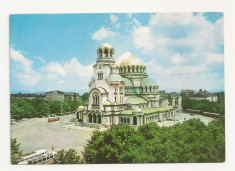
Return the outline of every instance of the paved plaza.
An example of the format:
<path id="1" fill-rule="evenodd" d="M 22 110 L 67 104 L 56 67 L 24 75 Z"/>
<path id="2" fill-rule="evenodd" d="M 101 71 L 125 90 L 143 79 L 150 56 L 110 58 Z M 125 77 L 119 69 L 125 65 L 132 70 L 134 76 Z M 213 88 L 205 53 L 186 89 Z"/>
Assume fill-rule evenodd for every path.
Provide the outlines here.
<path id="1" fill-rule="evenodd" d="M 176 112 L 175 115 L 175 121 L 166 121 L 168 120 L 161 122 L 157 122 L 160 127 L 165 126 L 171 126 L 178 123 L 181 123 L 187 120 L 192 119 L 199 119 L 203 122 L 204 122 L 205 125 L 209 125 L 207 124 L 209 123 L 215 118 L 203 116 L 198 114 L 194 114 L 193 116 L 188 113 Z"/>
<path id="2" fill-rule="evenodd" d="M 24 154 L 32 152 L 41 149 L 51 150 L 53 146 L 55 151 L 62 149 L 69 150 L 67 149 L 74 148 L 81 156 L 81 151 L 83 151 L 83 146 L 87 144 L 87 141 L 91 135 L 94 129 L 85 127 L 76 126 L 76 129 L 69 128 L 69 125 L 74 125 L 65 123 L 64 121 L 48 122 L 48 118 L 39 118 L 33 119 L 33 118 L 26 121 L 19 122 L 15 125 L 11 125 L 11 138 L 17 138 L 18 142 L 21 143 L 20 148 Z M 69 115 L 68 118 L 72 118 Z M 64 119 L 66 119 L 66 115 Z"/>
<path id="3" fill-rule="evenodd" d="M 87 143 L 87 141 L 95 128 L 90 128 L 86 127 L 76 126 L 72 123 L 66 122 L 76 116 L 72 115 L 69 115 L 67 116 L 63 116 L 62 121 L 48 122 L 48 118 L 40 118 L 30 119 L 26 121 L 19 122 L 15 125 L 11 125 L 11 138 L 17 138 L 18 142 L 21 143 L 20 148 L 24 154 L 32 152 L 41 149 L 51 150 L 53 146 L 55 151 L 62 149 L 67 150 L 71 148 L 75 149 L 79 155 L 82 155 L 83 148 Z M 169 121 L 157 122 L 159 126 L 171 126 L 180 122 L 181 123 L 186 120 L 194 118 L 198 118 L 206 124 L 206 125 L 213 120 L 213 118 L 195 114 L 196 115 L 192 116 L 188 113 L 180 113 L 176 112 L 175 119 L 176 117 L 176 121 Z M 102 129 L 101 131 L 106 130 Z"/>

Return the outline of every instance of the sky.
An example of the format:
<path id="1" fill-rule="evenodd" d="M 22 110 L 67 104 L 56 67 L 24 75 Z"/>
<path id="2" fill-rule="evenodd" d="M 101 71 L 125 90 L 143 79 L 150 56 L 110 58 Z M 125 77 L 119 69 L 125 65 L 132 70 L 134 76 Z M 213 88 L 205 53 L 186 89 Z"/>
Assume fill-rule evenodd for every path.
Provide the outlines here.
<path id="1" fill-rule="evenodd" d="M 112 45 L 115 50 L 115 54 L 116 63 L 120 64 L 122 60 L 129 57 L 131 53 L 144 61 L 147 67 L 147 74 L 158 83 L 159 89 L 178 92 L 182 89 L 193 89 L 197 90 L 201 88 L 213 92 L 224 91 L 224 31 L 223 33 L 224 18 L 223 13 L 194 13 L 110 13 L 88 14 L 19 14 L 10 16 L 10 79 L 11 93 L 24 92 L 42 92 L 54 90 L 69 91 L 75 91 L 81 93 L 88 91 L 88 84 L 93 74 L 93 67 L 97 58 L 96 50 L 102 43 L 106 42 Z"/>

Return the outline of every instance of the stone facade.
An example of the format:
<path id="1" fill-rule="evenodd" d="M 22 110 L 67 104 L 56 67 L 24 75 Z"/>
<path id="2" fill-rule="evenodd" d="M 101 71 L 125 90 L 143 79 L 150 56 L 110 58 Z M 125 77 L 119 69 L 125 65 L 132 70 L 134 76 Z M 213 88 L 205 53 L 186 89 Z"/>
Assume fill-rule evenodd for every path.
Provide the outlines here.
<path id="1" fill-rule="evenodd" d="M 152 121 L 157 121 L 161 122 L 162 120 L 174 118 L 174 111 L 172 107 L 163 104 L 163 99 L 158 91 L 159 87 L 155 81 L 148 77 L 146 72 L 147 68 L 142 60 L 133 56 L 123 60 L 119 66 L 115 65 L 114 50 L 110 44 L 104 42 L 97 50 L 97 59 L 96 63 L 93 67 L 93 76 L 89 84 L 89 103 L 87 107 L 80 106 L 76 112 L 77 118 L 82 119 L 84 123 L 99 124 L 107 126 L 117 124 L 143 125 Z"/>

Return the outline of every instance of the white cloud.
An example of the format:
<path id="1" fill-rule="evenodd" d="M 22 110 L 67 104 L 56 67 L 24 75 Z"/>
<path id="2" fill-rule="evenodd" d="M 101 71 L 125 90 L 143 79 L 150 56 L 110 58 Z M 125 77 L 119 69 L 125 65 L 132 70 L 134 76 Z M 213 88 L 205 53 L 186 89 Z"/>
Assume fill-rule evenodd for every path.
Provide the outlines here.
<path id="1" fill-rule="evenodd" d="M 137 20 L 135 19 L 137 18 L 133 18 L 133 23 L 136 25 L 134 26 L 141 27 L 141 23 Z"/>
<path id="2" fill-rule="evenodd" d="M 115 24 L 118 20 L 118 17 L 112 14 L 110 15 L 111 23 L 111 24 Z"/>
<path id="3" fill-rule="evenodd" d="M 163 25 L 172 26 L 179 25 L 181 26 L 188 25 L 195 21 L 192 20 L 193 16 L 193 13 L 157 13 L 159 14 L 152 15 L 149 22 L 150 25 Z"/>
<path id="4" fill-rule="evenodd" d="M 23 68 L 24 71 L 27 72 L 32 72 L 32 71 L 31 67 L 33 62 L 30 60 L 24 57 L 20 52 L 15 50 L 12 48 L 10 48 L 10 56 L 12 60 L 21 64 Z"/>
<path id="5" fill-rule="evenodd" d="M 51 73 L 55 73 L 60 75 L 61 76 L 66 76 L 66 71 L 62 65 L 60 63 L 56 62 L 51 62 L 48 66 L 44 67 L 41 68 L 41 70 Z"/>
<path id="6" fill-rule="evenodd" d="M 61 63 L 57 62 L 52 62 L 46 66 L 43 67 L 39 70 L 41 70 L 43 75 L 45 75 L 44 79 L 42 83 L 43 86 L 47 87 L 48 90 L 53 89 L 57 89 L 65 91 L 74 91 L 87 90 L 88 88 L 88 84 L 90 80 L 93 75 L 93 65 L 91 64 L 87 65 L 83 65 L 79 62 L 77 58 L 72 58 L 70 61 Z"/>
<path id="7" fill-rule="evenodd" d="M 117 57 L 116 62 L 117 65 L 120 65 L 122 61 L 126 59 L 131 56 L 131 52 L 126 52 L 121 55 L 122 56 Z"/>
<path id="8" fill-rule="evenodd" d="M 220 45 L 223 45 L 223 18 L 217 20 L 214 24 L 208 21 L 200 14 L 196 15 L 196 16 L 191 13 L 156 13 L 158 14 L 152 15 L 147 26 L 142 26 L 135 18 L 134 23 L 137 23 L 133 28 L 132 34 L 134 43 L 137 49 L 143 49 L 143 53 L 150 55 L 154 54 L 158 54 L 158 57 L 164 57 L 166 52 L 171 55 L 178 52 L 176 51 L 181 48 L 187 49 L 188 52 L 192 52 L 196 54 L 202 53 L 210 51 L 214 51 L 219 48 Z"/>
<path id="9" fill-rule="evenodd" d="M 79 62 L 77 59 L 78 58 L 72 58 L 70 62 L 65 64 L 64 66 L 64 70 L 70 75 L 74 75 L 74 76 L 82 78 L 86 77 L 91 78 L 93 73 L 93 69 L 92 64 L 85 66 L 84 66 L 80 63 Z"/>
<path id="10" fill-rule="evenodd" d="M 224 61 L 224 54 L 220 54 L 212 53 L 210 54 L 208 54 L 207 58 L 208 56 L 207 61 L 209 63 L 223 63 Z"/>
<path id="11" fill-rule="evenodd" d="M 147 50 L 152 50 L 154 47 L 153 41 L 152 38 L 153 38 L 152 36 L 151 29 L 148 27 L 144 27 L 140 26 L 142 27 L 134 27 L 132 34 L 133 38 L 135 44 L 137 49 L 140 48 L 144 47 Z"/>
<path id="12" fill-rule="evenodd" d="M 20 74 L 22 73 L 18 74 L 18 76 L 21 82 L 26 85 L 32 86 L 39 82 L 41 78 L 41 76 L 40 75 L 26 74 Z"/>
<path id="13" fill-rule="evenodd" d="M 63 80 L 58 80 L 57 83 L 60 84 L 64 84 L 67 83 Z"/>
<path id="14" fill-rule="evenodd" d="M 11 69 L 12 77 L 16 78 L 20 82 L 24 85 L 28 86 L 32 86 L 39 82 L 41 79 L 40 73 L 39 73 L 32 69 L 32 66 L 33 62 L 29 59 L 22 55 L 23 54 L 19 51 L 17 51 L 12 48 L 10 48 L 10 57 L 15 63 L 15 64 L 11 66 Z"/>
<path id="15" fill-rule="evenodd" d="M 42 58 L 38 56 L 34 57 L 39 60 L 43 63 L 45 63 L 45 60 Z"/>
<path id="16" fill-rule="evenodd" d="M 186 62 L 185 58 L 183 56 L 182 57 L 180 53 L 178 53 L 172 56 L 172 63 L 175 64 L 182 64 Z"/>
<path id="17" fill-rule="evenodd" d="M 92 35 L 92 39 L 97 40 L 101 40 L 112 37 L 115 37 L 115 33 L 113 32 L 108 28 L 107 29 L 103 27 L 101 28 L 99 28 L 101 29 L 93 33 L 95 34 Z"/>
<path id="18" fill-rule="evenodd" d="M 115 26 L 118 28 L 120 28 L 120 23 L 117 23 Z"/>
<path id="19" fill-rule="evenodd" d="M 55 74 L 48 74 L 47 77 L 49 80 L 54 79 L 56 79 L 58 76 Z"/>

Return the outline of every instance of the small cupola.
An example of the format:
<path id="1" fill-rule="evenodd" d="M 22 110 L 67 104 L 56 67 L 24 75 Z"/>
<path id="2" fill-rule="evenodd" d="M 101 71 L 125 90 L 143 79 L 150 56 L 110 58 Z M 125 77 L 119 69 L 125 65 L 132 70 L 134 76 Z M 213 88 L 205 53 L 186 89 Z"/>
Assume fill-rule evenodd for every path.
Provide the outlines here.
<path id="1" fill-rule="evenodd" d="M 97 57 L 100 58 L 114 58 L 114 47 L 113 49 L 111 45 L 107 43 L 102 43 L 104 44 L 101 44 L 97 50 Z"/>

